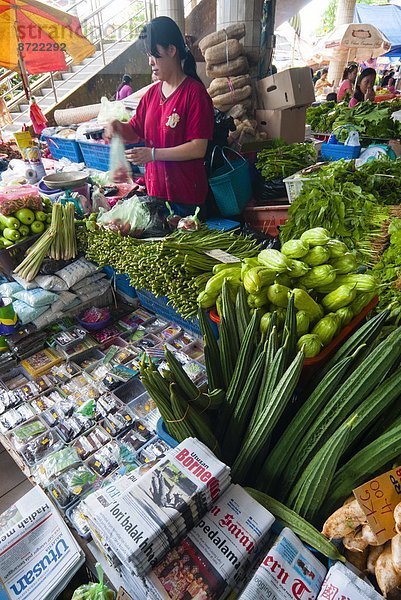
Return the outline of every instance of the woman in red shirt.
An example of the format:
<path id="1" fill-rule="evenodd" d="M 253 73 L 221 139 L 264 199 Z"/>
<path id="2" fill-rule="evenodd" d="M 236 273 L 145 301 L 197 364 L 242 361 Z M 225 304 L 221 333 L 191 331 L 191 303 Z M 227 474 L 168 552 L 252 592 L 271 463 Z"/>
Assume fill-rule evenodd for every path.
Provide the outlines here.
<path id="1" fill-rule="evenodd" d="M 160 80 L 146 92 L 139 104 L 135 115 L 129 123 L 113 122 L 106 132 L 106 136 L 110 137 L 114 133 L 121 135 L 126 143 L 135 143 L 141 140 L 145 140 L 145 146 L 126 151 L 127 159 L 134 163 L 146 165 L 146 182 L 148 195 L 172 203 L 174 211 L 182 216 L 192 214 L 195 205 L 204 205 L 208 190 L 207 174 L 204 162 L 208 141 L 212 139 L 214 126 L 214 114 L 212 102 L 203 84 L 197 75 L 195 59 L 187 47 L 179 28 L 171 18 L 161 16 L 154 19 L 145 27 L 141 35 L 144 40 L 153 76 Z"/>

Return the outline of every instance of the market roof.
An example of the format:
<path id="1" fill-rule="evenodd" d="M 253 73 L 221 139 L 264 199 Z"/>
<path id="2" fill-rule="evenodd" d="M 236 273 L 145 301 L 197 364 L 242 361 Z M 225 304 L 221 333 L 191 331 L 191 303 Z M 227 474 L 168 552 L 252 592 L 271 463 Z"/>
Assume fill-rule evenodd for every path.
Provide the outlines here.
<path id="1" fill-rule="evenodd" d="M 374 23 L 377 28 L 386 36 L 392 45 L 391 50 L 384 56 L 393 57 L 401 56 L 401 6 L 393 5 L 366 5 L 358 4 L 355 9 L 354 22 L 361 23 Z"/>

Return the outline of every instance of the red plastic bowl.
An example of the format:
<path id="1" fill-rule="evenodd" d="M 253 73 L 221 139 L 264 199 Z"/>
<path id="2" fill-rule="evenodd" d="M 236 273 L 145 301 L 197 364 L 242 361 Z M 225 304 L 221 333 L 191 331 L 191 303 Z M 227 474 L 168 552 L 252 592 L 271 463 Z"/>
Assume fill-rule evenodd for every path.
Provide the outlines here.
<path id="1" fill-rule="evenodd" d="M 81 319 L 81 315 L 79 315 L 77 319 L 80 325 L 89 331 L 98 331 L 106 327 L 109 323 L 111 319 L 111 315 L 109 313 L 108 317 L 100 321 L 94 322 L 88 322 Z"/>

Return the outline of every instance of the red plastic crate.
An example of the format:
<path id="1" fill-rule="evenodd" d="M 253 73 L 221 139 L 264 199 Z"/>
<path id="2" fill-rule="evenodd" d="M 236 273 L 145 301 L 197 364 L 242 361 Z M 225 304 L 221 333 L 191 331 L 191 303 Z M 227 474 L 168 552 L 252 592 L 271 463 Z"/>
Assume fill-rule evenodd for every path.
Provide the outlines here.
<path id="1" fill-rule="evenodd" d="M 275 237 L 280 234 L 278 227 L 285 224 L 288 219 L 288 214 L 289 204 L 284 205 L 270 206 L 248 206 L 244 212 L 244 220 L 255 229 L 269 235 Z"/>
<path id="2" fill-rule="evenodd" d="M 331 343 L 327 346 L 315 357 L 305 359 L 302 374 L 302 380 L 303 382 L 308 379 L 330 359 L 344 342 L 354 333 L 365 318 L 373 309 L 378 304 L 379 298 L 376 296 L 348 325 L 344 327 L 338 335 L 333 339 Z M 213 322 L 219 324 L 220 322 L 220 318 L 215 308 L 212 308 L 209 313 L 210 317 Z"/>

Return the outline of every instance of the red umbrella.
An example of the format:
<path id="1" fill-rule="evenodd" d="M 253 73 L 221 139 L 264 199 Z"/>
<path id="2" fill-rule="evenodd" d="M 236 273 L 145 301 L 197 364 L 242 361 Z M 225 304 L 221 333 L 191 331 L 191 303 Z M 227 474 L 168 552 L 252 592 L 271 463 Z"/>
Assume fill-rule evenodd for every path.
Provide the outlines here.
<path id="1" fill-rule="evenodd" d="M 79 19 L 69 14 L 35 0 L 0 0 L 0 66 L 23 73 L 24 69 L 31 74 L 36 74 L 67 70 L 65 52 L 73 58 L 74 63 L 78 63 L 95 53 L 95 46 L 83 35 Z"/>

